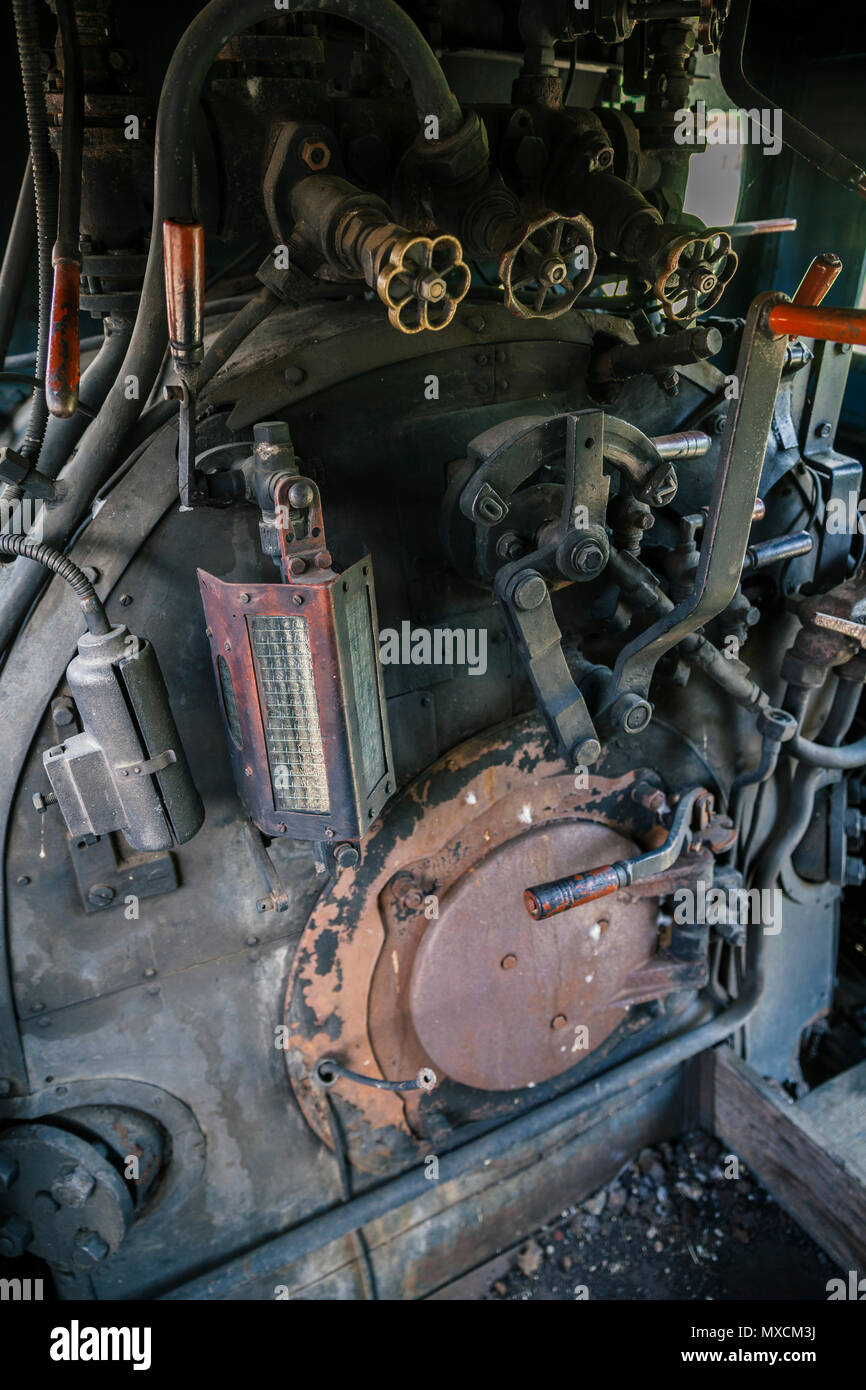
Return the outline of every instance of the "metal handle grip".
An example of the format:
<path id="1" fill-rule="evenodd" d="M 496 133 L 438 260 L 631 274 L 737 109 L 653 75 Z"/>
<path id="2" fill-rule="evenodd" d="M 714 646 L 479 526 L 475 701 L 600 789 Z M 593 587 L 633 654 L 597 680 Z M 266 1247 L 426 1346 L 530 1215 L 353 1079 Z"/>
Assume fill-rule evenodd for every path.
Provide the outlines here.
<path id="1" fill-rule="evenodd" d="M 163 250 L 168 327 L 171 351 L 176 364 L 193 366 L 200 362 L 203 354 L 204 294 L 204 228 L 199 222 L 166 220 L 163 224 Z"/>
<path id="2" fill-rule="evenodd" d="M 78 260 L 55 255 L 53 259 L 54 273 L 50 320 L 50 329 L 45 384 L 46 403 L 51 414 L 59 418 L 69 418 L 77 409 L 80 375 L 79 299 L 80 267 Z"/>
<path id="3" fill-rule="evenodd" d="M 578 874 L 526 889 L 523 896 L 526 910 L 533 919 L 539 921 L 617 891 L 623 880 L 615 865 L 600 867 Z"/>
<path id="4" fill-rule="evenodd" d="M 808 337 L 820 340 L 866 345 L 866 311 L 848 308 L 822 308 L 789 303 L 775 304 L 769 311 L 767 323 L 773 333 Z"/>

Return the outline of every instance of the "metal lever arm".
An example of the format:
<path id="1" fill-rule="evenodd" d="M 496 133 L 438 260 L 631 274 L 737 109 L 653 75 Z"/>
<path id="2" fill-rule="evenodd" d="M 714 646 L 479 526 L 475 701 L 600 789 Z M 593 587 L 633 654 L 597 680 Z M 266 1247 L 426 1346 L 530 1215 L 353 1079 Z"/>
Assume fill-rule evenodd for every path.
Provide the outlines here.
<path id="1" fill-rule="evenodd" d="M 661 846 L 642 855 L 528 888 L 524 892 L 524 906 L 534 920 L 539 921 L 614 892 L 634 882 L 646 880 L 671 867 L 691 838 L 690 825 L 694 808 L 699 797 L 706 794 L 704 788 L 696 787 L 683 794 L 678 803 L 669 834 Z"/>

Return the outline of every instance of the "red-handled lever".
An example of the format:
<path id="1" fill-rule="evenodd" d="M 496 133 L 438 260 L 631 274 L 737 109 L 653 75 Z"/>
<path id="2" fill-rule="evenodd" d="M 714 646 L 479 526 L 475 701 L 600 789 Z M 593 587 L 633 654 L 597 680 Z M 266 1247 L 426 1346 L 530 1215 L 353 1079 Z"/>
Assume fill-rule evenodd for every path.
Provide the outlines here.
<path id="1" fill-rule="evenodd" d="M 205 494 L 197 484 L 195 466 L 195 411 L 199 370 L 203 355 L 204 319 L 204 230 L 199 222 L 166 220 L 163 224 L 163 251 L 169 343 L 173 363 L 180 385 L 165 387 L 165 398 L 180 400 L 178 458 L 181 507 L 188 508 L 204 499 Z"/>
<path id="2" fill-rule="evenodd" d="M 819 306 L 842 269 L 842 261 L 835 253 L 823 253 L 815 257 L 803 277 L 792 299 L 793 305 L 806 306 Z"/>
<path id="3" fill-rule="evenodd" d="M 621 876 L 619 864 L 613 864 L 563 878 L 525 890 L 523 896 L 525 908 L 531 917 L 538 921 L 615 892 L 628 881 L 627 877 Z"/>
<path id="4" fill-rule="evenodd" d="M 808 337 L 819 340 L 866 345 L 866 311 L 844 308 L 839 309 L 801 306 L 793 303 L 775 304 L 769 311 L 767 322 L 772 333 Z"/>
<path id="5" fill-rule="evenodd" d="M 824 253 L 814 258 L 796 291 L 792 301 L 773 305 L 767 315 L 767 325 L 772 333 L 809 337 L 819 340 L 866 345 L 866 311 L 855 309 L 820 308 L 822 301 L 842 269 L 841 259 L 833 253 Z"/>
<path id="6" fill-rule="evenodd" d="M 80 372 L 79 300 L 80 262 L 77 257 L 59 255 L 56 246 L 52 259 L 54 272 L 50 319 L 50 327 L 45 384 L 46 403 L 51 414 L 59 418 L 68 418 L 75 413 L 78 403 Z"/>
<path id="7" fill-rule="evenodd" d="M 529 888 L 524 891 L 523 898 L 527 912 L 534 920 L 539 921 L 610 894 L 634 882 L 648 879 L 671 867 L 687 843 L 691 842 L 690 820 L 699 798 L 709 801 L 708 793 L 702 787 L 694 787 L 679 798 L 669 833 L 661 846 L 644 854 L 625 861 L 620 861 Z"/>

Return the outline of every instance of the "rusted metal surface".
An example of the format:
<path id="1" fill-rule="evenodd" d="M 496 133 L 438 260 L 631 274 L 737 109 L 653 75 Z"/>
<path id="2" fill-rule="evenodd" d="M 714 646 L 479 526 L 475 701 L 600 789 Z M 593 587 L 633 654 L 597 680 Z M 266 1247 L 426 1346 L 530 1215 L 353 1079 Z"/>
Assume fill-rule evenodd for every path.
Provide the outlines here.
<path id="1" fill-rule="evenodd" d="M 624 1006 L 610 1005 L 630 975 L 650 958 L 657 938 L 656 904 L 648 899 L 630 903 L 620 899 L 599 911 L 591 902 L 568 918 L 537 926 L 526 918 L 519 888 L 528 878 L 554 873 L 574 863 L 574 856 L 591 859 L 602 853 L 620 857 L 634 852 L 633 843 L 605 825 L 568 820 L 529 831 L 487 855 L 460 878 L 441 903 L 439 920 L 428 923 L 415 955 L 410 984 L 410 1020 L 422 1046 L 438 1067 L 463 1084 L 487 1091 L 508 1090 L 538 1083 L 566 1070 L 610 1034 L 623 1017 Z M 513 969 L 502 968 L 506 952 L 517 957 Z"/>
<path id="2" fill-rule="evenodd" d="M 287 1067 L 297 1099 L 310 1125 L 325 1144 L 332 1144 L 323 1094 L 313 1078 L 316 1064 L 327 1055 L 362 1075 L 398 1080 L 430 1065 L 440 1079 L 434 1094 L 392 1093 L 339 1083 L 330 1093 L 340 1110 L 350 1160 L 363 1170 L 388 1171 L 419 1156 L 469 1119 L 492 1119 L 510 1113 L 532 1086 L 569 1073 L 589 1056 L 604 1054 L 642 1021 L 629 1015 L 634 1003 L 695 982 L 697 972 L 657 956 L 657 896 L 622 892 L 612 913 L 585 908 L 583 929 L 530 922 L 523 909 L 521 892 L 533 867 L 569 865 L 583 853 L 589 864 L 603 847 L 616 854 L 650 846 L 661 824 L 657 813 L 631 796 L 640 770 L 613 777 L 595 773 L 583 787 L 552 753 L 534 716 L 472 740 L 453 751 L 405 791 L 366 840 L 360 869 L 342 873 L 316 906 L 299 944 L 286 995 Z M 708 863 L 699 854 L 692 870 Z"/>

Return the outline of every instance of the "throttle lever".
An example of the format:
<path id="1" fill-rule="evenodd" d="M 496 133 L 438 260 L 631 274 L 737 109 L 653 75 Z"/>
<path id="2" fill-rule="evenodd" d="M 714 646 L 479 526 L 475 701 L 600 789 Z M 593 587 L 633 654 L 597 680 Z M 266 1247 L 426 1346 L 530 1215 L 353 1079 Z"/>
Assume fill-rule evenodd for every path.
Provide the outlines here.
<path id="1" fill-rule="evenodd" d="M 671 867 L 692 838 L 691 825 L 692 813 L 699 798 L 709 795 L 703 787 L 695 787 L 680 797 L 668 836 L 661 846 L 642 855 L 525 889 L 523 896 L 526 910 L 534 920 L 539 921 L 610 894 L 634 882 L 646 880 Z"/>
<path id="2" fill-rule="evenodd" d="M 167 386 L 163 394 L 167 400 L 176 399 L 180 402 L 178 457 L 180 499 L 182 508 L 186 509 L 207 498 L 197 485 L 195 465 L 196 449 L 196 395 L 204 341 L 204 231 L 201 222 L 166 219 L 163 223 L 163 247 L 169 342 L 173 364 L 180 384 Z"/>

